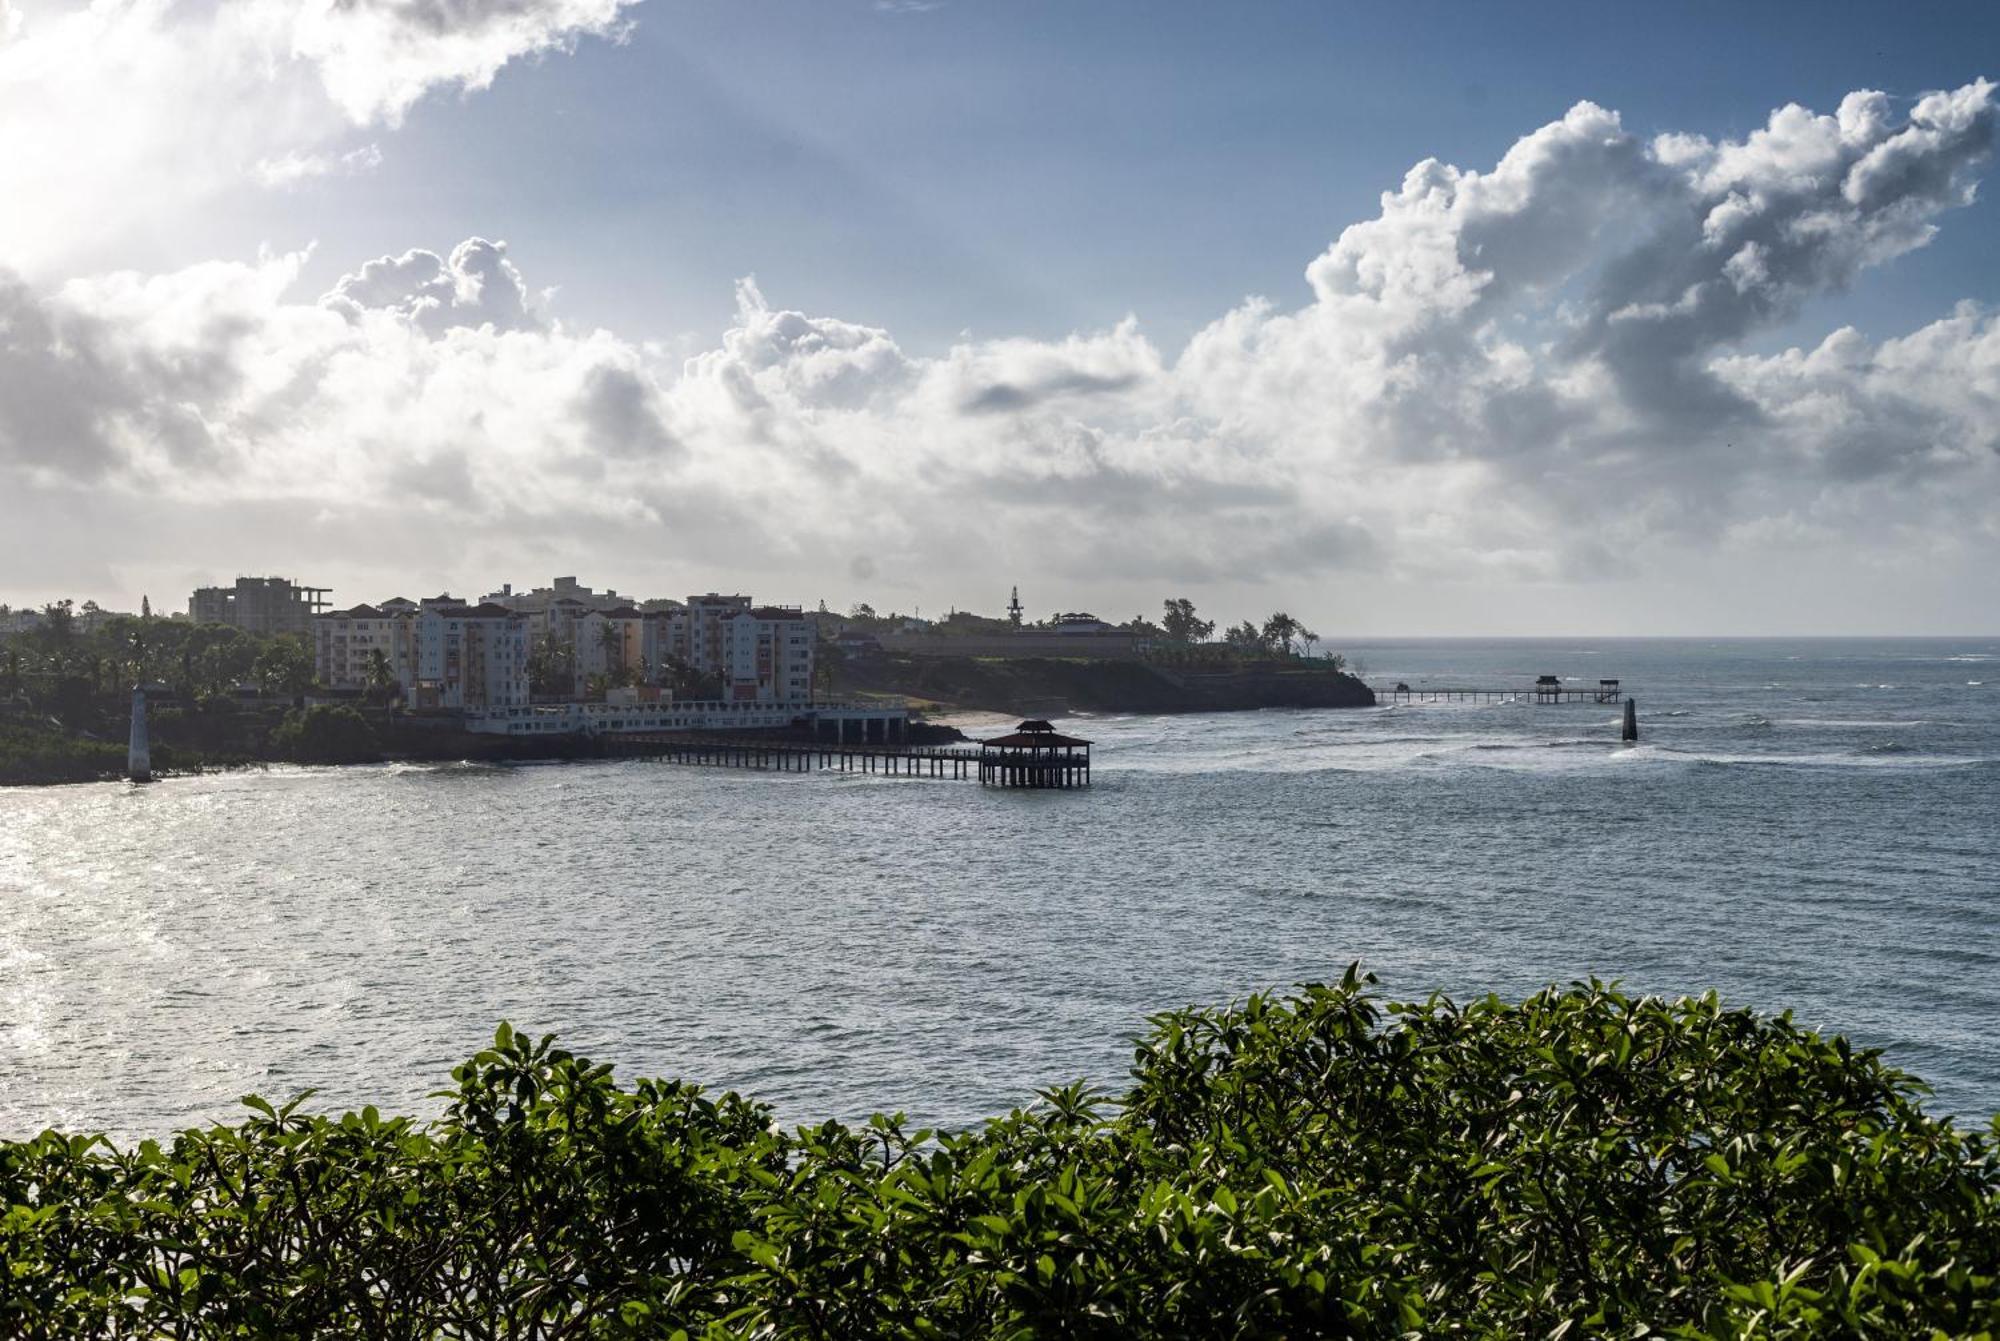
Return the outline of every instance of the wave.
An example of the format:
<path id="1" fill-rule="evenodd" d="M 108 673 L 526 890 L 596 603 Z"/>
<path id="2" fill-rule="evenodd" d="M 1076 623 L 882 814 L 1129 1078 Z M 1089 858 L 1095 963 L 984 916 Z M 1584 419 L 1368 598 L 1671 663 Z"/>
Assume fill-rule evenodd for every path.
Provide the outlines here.
<path id="1" fill-rule="evenodd" d="M 1664 748 L 1661 752 L 1697 768 L 1870 768 L 1947 769 L 2000 763 L 2000 759 L 1978 756 L 1949 756 L 1921 753 L 1901 746 L 1891 750 L 1877 748 L 1834 754 L 1776 754 L 1714 753 Z"/>

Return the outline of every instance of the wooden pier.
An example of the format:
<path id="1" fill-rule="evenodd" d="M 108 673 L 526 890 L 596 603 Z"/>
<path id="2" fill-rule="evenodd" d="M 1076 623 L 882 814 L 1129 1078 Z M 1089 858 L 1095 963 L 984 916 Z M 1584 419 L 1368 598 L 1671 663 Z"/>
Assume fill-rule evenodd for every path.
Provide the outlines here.
<path id="1" fill-rule="evenodd" d="M 984 785 L 1014 788 L 1070 789 L 1090 786 L 1090 742 L 1056 734 L 1047 722 L 1031 721 L 1009 736 L 961 746 L 910 746 L 891 743 L 850 745 L 828 742 L 714 736 L 695 733 L 631 732 L 598 736 L 596 746 L 601 757 L 643 759 L 679 764 L 799 773 L 825 771 L 946 780 L 976 780 Z"/>
<path id="2" fill-rule="evenodd" d="M 1540 705 L 1585 704 L 1619 704 L 1626 696 L 1618 679 L 1602 679 L 1592 684 L 1569 685 L 1552 676 L 1541 676 L 1533 686 L 1511 689 L 1499 689 L 1417 685 L 1399 682 L 1392 686 L 1370 686 L 1378 705 L 1428 703 L 1531 703 Z"/>
<path id="3" fill-rule="evenodd" d="M 978 776 L 979 749 L 963 746 L 850 745 L 661 733 L 628 733 L 598 737 L 598 750 L 603 757 L 646 759 L 678 764 L 797 773 L 823 771 L 964 780 Z"/>

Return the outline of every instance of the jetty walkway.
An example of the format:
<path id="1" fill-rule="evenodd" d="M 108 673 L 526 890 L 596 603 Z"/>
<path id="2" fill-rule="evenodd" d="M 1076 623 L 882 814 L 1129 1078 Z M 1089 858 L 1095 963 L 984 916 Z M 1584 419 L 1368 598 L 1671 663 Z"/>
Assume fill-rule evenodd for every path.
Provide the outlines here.
<path id="1" fill-rule="evenodd" d="M 1058 734 L 1047 721 L 1029 720 L 1014 733 L 968 745 L 921 746 L 888 742 L 848 745 L 840 743 L 674 732 L 621 732 L 596 738 L 600 757 L 647 759 L 673 763 L 785 772 L 837 771 L 946 780 L 977 780 L 980 784 L 1007 788 L 1070 789 L 1090 786 L 1090 741 Z"/>
<path id="2" fill-rule="evenodd" d="M 1576 704 L 1619 704 L 1627 697 L 1618 679 L 1602 679 L 1594 683 L 1568 683 L 1551 676 L 1542 676 L 1533 686 L 1507 689 L 1417 685 L 1399 682 L 1389 686 L 1370 685 L 1378 705 L 1421 703 L 1499 703 L 1520 702 L 1547 705 Z"/>
<path id="3" fill-rule="evenodd" d="M 829 743 L 662 733 L 625 733 L 598 737 L 598 752 L 605 757 L 648 759 L 671 763 L 785 772 L 833 771 L 966 780 L 977 777 L 981 751 L 975 746 L 844 745 Z"/>

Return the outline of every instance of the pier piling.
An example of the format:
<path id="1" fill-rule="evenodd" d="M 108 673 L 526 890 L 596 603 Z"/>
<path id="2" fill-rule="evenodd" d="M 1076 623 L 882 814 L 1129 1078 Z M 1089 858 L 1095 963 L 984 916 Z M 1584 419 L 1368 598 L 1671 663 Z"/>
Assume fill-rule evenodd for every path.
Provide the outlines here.
<path id="1" fill-rule="evenodd" d="M 1636 742 L 1639 738 L 1635 699 L 1628 697 L 1624 703 L 1623 719 L 1621 739 L 1626 742 Z"/>

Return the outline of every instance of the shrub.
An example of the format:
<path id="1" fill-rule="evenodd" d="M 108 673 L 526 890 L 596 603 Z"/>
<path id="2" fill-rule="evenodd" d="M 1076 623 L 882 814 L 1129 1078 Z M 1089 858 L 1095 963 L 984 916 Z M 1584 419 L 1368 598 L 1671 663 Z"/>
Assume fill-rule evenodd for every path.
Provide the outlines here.
<path id="1" fill-rule="evenodd" d="M 251 1098 L 246 1120 L 128 1149 L 54 1132 L 0 1148 L 0 1332 L 10 1335 L 285 1336 L 1121 1337 L 1481 1335 L 1974 1335 L 2000 1326 L 2000 1179 L 1992 1141 L 1921 1113 L 1916 1083 L 1847 1043 L 1700 999 L 1662 1004 L 1591 982 L 1520 1002 L 1381 1004 L 1353 971 L 1340 985 L 1159 1016 L 1138 1048 L 1132 1089 L 1116 1103 L 1071 1086 L 974 1131 L 931 1135 L 890 1117 L 778 1131 L 764 1105 L 667 1081 L 615 1086 L 609 1069 L 501 1027 L 492 1046 L 458 1068 L 443 1118 L 427 1126 L 365 1110 L 333 1119 Z"/>
<path id="2" fill-rule="evenodd" d="M 271 745 L 287 758 L 300 763 L 339 764 L 377 761 L 381 758 L 380 744 L 371 725 L 355 708 L 344 704 L 318 704 L 302 712 L 291 712 L 272 733 Z"/>

